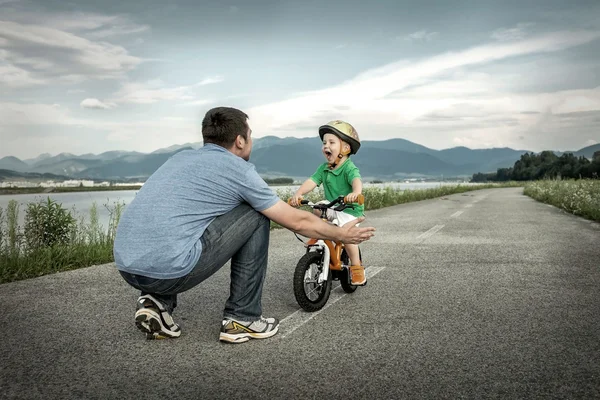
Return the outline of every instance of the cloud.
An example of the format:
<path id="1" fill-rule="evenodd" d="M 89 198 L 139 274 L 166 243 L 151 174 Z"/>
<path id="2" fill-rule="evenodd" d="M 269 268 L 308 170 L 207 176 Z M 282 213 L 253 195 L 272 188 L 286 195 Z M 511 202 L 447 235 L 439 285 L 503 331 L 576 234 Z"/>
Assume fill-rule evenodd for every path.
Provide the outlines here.
<path id="1" fill-rule="evenodd" d="M 200 99 L 202 100 L 196 100 L 188 102 L 182 104 L 182 106 L 190 106 L 194 107 L 203 106 L 209 104 L 214 103 L 214 100 Z"/>
<path id="2" fill-rule="evenodd" d="M 281 129 L 296 129 L 294 136 L 308 136 L 314 134 L 314 128 L 322 121 L 335 118 L 350 118 L 364 138 L 377 139 L 402 136 L 426 145 L 445 143 L 450 144 L 448 132 L 454 130 L 467 132 L 459 137 L 471 137 L 474 143 L 484 143 L 496 146 L 504 146 L 516 140 L 517 136 L 533 128 L 540 118 L 540 114 L 526 114 L 522 112 L 559 113 L 600 109 L 600 93 L 598 88 L 578 91 L 562 91 L 547 93 L 513 93 L 510 88 L 528 80 L 528 74 L 521 71 L 519 75 L 498 75 L 481 71 L 499 61 L 507 62 L 516 57 L 525 55 L 541 57 L 545 54 L 559 51 L 600 39 L 599 31 L 579 31 L 575 32 L 555 32 L 507 43 L 492 43 L 456 52 L 447 53 L 419 60 L 403 60 L 370 70 L 336 86 L 300 94 L 286 100 L 254 107 L 248 110 L 254 131 L 263 135 L 273 134 Z M 532 70 L 531 74 L 540 74 L 539 70 Z M 568 74 L 568 64 L 563 73 Z M 552 129 L 554 135 L 560 134 Z"/>
<path id="3" fill-rule="evenodd" d="M 45 25 L 7 21 L 0 21 L 0 41 L 2 45 L 0 52 L 0 65 L 6 74 L 17 77 L 12 84 L 10 79 L 4 78 L 7 87 L 26 87 L 51 82 L 73 83 L 91 79 L 103 79 L 120 77 L 141 63 L 143 59 L 130 55 L 124 47 L 104 42 L 94 41 L 79 35 L 69 32 L 63 27 L 52 27 L 50 16 Z M 64 20 L 65 27 L 75 28 L 81 25 L 85 25 L 86 21 Z M 87 21 L 91 28 L 99 23 Z"/>
<path id="4" fill-rule="evenodd" d="M 0 65 L 0 86 L 12 88 L 20 88 L 27 87 L 44 84 L 45 80 L 35 77 L 28 71 L 22 68 L 12 65 Z M 2 59 L 0 56 L 0 63 Z"/>
<path id="5" fill-rule="evenodd" d="M 172 87 L 168 87 L 160 80 L 155 80 L 142 83 L 137 82 L 124 84 L 118 92 L 116 92 L 112 101 L 119 103 L 152 104 L 161 101 L 187 101 L 188 103 L 195 101 L 203 102 L 207 100 L 198 100 L 195 92 L 196 88 L 207 85 L 222 82 L 223 78 L 219 76 L 206 78 L 195 84 L 184 86 Z"/>
<path id="6" fill-rule="evenodd" d="M 0 103 L 0 126 L 46 125 L 75 125 L 83 123 L 72 117 L 68 109 L 56 104 L 47 104 L 37 103 L 27 104 L 11 102 Z"/>
<path id="7" fill-rule="evenodd" d="M 421 31 L 417 31 L 405 36 L 403 40 L 416 41 L 430 41 L 437 37 L 439 33 L 437 32 L 432 32 L 425 30 L 419 30 Z"/>
<path id="8" fill-rule="evenodd" d="M 115 103 L 104 103 L 99 100 L 95 98 L 88 98 L 83 100 L 80 104 L 81 108 L 94 109 L 109 109 L 115 107 Z"/>
<path id="9" fill-rule="evenodd" d="M 521 23 L 516 26 L 511 28 L 504 28 L 496 30 L 492 33 L 491 37 L 496 40 L 501 41 L 511 41 L 524 39 L 528 35 L 531 28 L 535 25 L 531 23 Z"/>
<path id="10" fill-rule="evenodd" d="M 204 79 L 196 84 L 196 86 L 203 86 L 211 84 L 219 83 L 223 81 L 225 79 L 221 76 L 215 76 L 213 77 L 209 77 Z"/>
<path id="11" fill-rule="evenodd" d="M 233 6 L 229 6 L 229 11 L 232 13 L 237 13 L 239 11 L 239 7 L 232 5 Z"/>

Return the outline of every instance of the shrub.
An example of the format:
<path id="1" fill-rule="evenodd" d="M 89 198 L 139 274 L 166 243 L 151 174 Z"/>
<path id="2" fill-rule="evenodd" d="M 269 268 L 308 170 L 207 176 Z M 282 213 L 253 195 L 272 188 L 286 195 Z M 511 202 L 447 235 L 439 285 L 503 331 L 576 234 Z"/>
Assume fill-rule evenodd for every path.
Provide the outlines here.
<path id="1" fill-rule="evenodd" d="M 47 202 L 28 203 L 24 227 L 24 233 L 25 239 L 28 249 L 36 249 L 42 247 L 51 247 L 58 244 L 65 245 L 69 243 L 72 236 L 76 229 L 76 221 L 69 211 L 65 209 L 59 204 L 48 197 Z"/>

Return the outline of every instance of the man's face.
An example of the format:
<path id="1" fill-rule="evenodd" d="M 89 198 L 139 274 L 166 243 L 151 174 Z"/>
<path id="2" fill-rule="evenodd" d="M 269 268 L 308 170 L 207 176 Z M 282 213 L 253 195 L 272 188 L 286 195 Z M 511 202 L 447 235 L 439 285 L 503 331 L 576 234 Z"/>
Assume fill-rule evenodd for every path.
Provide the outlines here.
<path id="1" fill-rule="evenodd" d="M 252 131 L 248 123 L 248 121 L 246 121 L 247 129 L 246 139 L 244 148 L 243 149 L 242 154 L 241 156 L 244 160 L 249 161 L 252 149 L 252 147 L 253 143 L 251 133 L 252 135 Z"/>

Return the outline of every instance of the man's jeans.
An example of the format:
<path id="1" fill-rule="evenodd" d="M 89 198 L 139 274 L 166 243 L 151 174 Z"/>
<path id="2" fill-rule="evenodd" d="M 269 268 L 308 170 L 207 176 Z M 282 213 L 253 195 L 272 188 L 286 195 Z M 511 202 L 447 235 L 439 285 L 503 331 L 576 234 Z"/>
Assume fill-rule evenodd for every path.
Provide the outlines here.
<path id="1" fill-rule="evenodd" d="M 121 274 L 130 285 L 142 291 L 142 295 L 150 294 L 163 302 L 171 312 L 176 307 L 177 294 L 190 289 L 210 277 L 231 259 L 231 272 L 230 295 L 225 305 L 224 318 L 232 318 L 242 321 L 253 321 L 259 319 L 262 313 L 261 301 L 263 284 L 267 267 L 270 226 L 270 220 L 246 204 L 242 204 L 228 213 L 217 218 L 208 226 L 202 237 L 202 254 L 194 269 L 186 276 L 174 279 L 155 279 L 120 271 Z"/>

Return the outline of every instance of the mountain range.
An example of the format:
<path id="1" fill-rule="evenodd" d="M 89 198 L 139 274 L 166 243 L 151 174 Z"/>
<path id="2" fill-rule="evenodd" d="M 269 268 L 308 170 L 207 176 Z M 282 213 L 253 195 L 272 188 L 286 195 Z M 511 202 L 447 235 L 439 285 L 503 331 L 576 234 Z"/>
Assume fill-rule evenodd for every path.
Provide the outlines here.
<path id="1" fill-rule="evenodd" d="M 528 150 L 516 150 L 509 148 L 471 149 L 464 147 L 457 147 L 441 150 L 435 150 L 401 138 L 380 141 L 363 141 L 359 153 L 351 157 L 359 168 L 364 179 L 401 179 L 409 177 L 419 177 L 456 176 L 469 177 L 478 172 L 494 172 L 499 168 L 511 167 Z M 52 174 L 72 179 L 117 180 L 146 179 L 172 155 L 186 149 L 196 149 L 202 146 L 201 142 L 172 146 L 147 153 L 124 151 L 111 151 L 98 154 L 75 155 L 68 153 L 61 153 L 55 156 L 45 153 L 35 158 L 23 160 L 11 156 L 0 158 L 0 170 L 12 170 L 0 174 L 0 180 L 14 180 L 20 177 L 27 179 L 42 174 Z M 303 179 L 311 175 L 324 160 L 321 151 L 321 143 L 318 138 L 281 138 L 273 136 L 254 139 L 253 152 L 250 160 L 256 167 L 258 172 L 265 177 L 276 177 L 283 176 Z M 577 156 L 582 156 L 591 159 L 594 152 L 600 150 L 600 143 L 571 152 Z M 557 155 L 563 154 L 555 151 Z"/>

